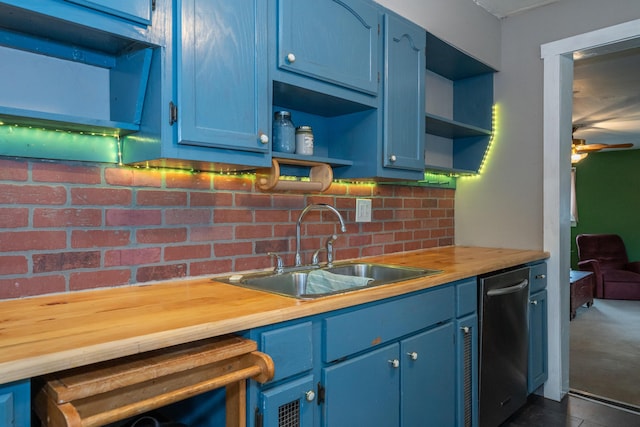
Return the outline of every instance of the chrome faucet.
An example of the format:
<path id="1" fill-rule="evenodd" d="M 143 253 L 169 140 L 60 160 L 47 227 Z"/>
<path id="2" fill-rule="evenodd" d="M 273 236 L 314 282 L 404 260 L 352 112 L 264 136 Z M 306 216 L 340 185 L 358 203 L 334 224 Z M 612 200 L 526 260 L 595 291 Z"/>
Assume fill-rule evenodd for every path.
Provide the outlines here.
<path id="1" fill-rule="evenodd" d="M 320 210 L 325 209 L 329 210 L 334 213 L 337 217 L 340 223 L 342 233 L 346 232 L 346 228 L 343 217 L 336 208 L 330 205 L 322 203 L 323 204 L 312 204 L 305 207 L 301 212 L 298 218 L 296 225 L 296 247 L 295 262 L 295 266 L 299 266 L 302 265 L 300 250 L 301 238 L 301 224 L 302 220 L 306 213 L 312 210 Z"/>

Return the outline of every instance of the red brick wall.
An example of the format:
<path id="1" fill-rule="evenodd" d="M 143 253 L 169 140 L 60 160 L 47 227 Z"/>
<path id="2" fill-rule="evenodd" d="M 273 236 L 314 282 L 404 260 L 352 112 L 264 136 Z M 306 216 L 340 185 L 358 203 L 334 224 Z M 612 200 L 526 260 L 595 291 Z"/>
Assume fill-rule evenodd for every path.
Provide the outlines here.
<path id="1" fill-rule="evenodd" d="M 124 168 L 111 165 L 0 159 L 0 300 L 58 292 L 69 292 L 92 288 L 118 286 L 149 281 L 269 267 L 273 262 L 265 253 L 273 251 L 284 255 L 286 265 L 292 265 L 295 248 L 295 223 L 301 210 L 309 203 L 330 203 L 341 212 L 347 223 L 347 233 L 341 234 L 331 213 L 312 211 L 304 217 L 302 246 L 304 262 L 308 262 L 314 250 L 324 244 L 327 236 L 337 232 L 336 259 L 343 259 L 453 244 L 454 190 L 399 186 L 334 183 L 328 192 L 322 194 L 264 193 L 255 190 L 252 177 Z M 371 223 L 355 223 L 355 198 L 372 198 L 373 218 Z"/>

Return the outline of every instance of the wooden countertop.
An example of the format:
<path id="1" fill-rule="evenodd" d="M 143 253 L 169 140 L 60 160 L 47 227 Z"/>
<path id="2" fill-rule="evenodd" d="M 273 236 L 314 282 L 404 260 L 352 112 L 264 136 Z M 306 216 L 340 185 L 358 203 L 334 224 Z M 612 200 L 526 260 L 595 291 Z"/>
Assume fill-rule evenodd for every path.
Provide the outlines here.
<path id="1" fill-rule="evenodd" d="M 382 299 L 529 262 L 548 258 L 548 253 L 536 251 L 456 246 L 367 258 L 368 261 L 444 270 L 441 274 L 308 301 L 303 301 L 217 282 L 206 277 L 108 289 L 52 295 L 0 302 L 0 384 L 101 361 L 248 329 Z"/>

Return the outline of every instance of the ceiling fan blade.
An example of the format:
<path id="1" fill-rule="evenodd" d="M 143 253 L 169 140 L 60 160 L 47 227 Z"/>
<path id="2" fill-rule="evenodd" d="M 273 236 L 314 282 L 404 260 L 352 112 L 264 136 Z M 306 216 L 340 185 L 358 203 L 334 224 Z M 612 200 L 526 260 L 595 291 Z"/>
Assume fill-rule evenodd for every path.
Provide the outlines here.
<path id="1" fill-rule="evenodd" d="M 574 146 L 575 150 L 580 153 L 589 152 L 595 152 L 608 149 L 623 148 L 632 148 L 634 145 L 630 143 L 618 144 L 601 144 L 593 143 L 595 144 L 577 145 Z"/>
<path id="2" fill-rule="evenodd" d="M 606 148 L 631 148 L 635 145 L 631 143 L 622 143 L 620 144 L 608 144 Z"/>
<path id="3" fill-rule="evenodd" d="M 578 152 L 594 152 L 599 151 L 603 149 L 609 148 L 610 147 L 604 144 L 583 144 L 585 145 L 579 144 L 581 145 L 574 145 L 573 148 Z"/>

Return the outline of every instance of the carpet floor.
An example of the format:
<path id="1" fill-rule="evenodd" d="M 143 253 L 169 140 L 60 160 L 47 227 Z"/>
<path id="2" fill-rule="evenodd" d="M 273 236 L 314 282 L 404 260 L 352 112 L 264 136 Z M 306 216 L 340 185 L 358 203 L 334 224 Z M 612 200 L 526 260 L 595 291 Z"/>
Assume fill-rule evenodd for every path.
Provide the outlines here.
<path id="1" fill-rule="evenodd" d="M 576 317 L 570 323 L 570 389 L 575 391 L 632 407 L 640 410 L 640 301 L 607 300 L 595 299 L 592 307 L 588 308 L 584 306 L 578 309 Z"/>

